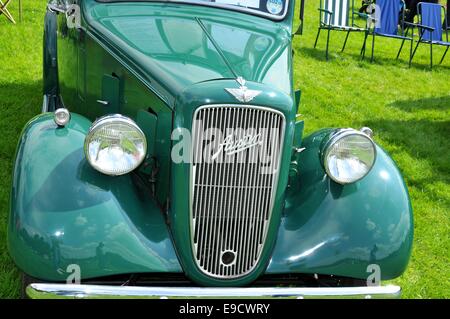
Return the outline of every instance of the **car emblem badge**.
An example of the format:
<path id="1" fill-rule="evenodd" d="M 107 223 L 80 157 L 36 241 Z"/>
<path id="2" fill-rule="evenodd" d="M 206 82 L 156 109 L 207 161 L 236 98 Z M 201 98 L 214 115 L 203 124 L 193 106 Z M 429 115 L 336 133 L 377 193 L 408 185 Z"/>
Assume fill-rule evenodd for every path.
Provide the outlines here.
<path id="1" fill-rule="evenodd" d="M 254 135 L 248 134 L 241 138 L 237 140 L 234 138 L 233 134 L 229 135 L 224 139 L 222 143 L 218 145 L 217 151 L 212 155 L 211 159 L 214 160 L 223 152 L 227 155 L 232 155 L 243 151 L 259 145 L 263 145 L 263 138 L 260 132 Z"/>
<path id="2" fill-rule="evenodd" d="M 261 93 L 261 91 L 248 89 L 245 85 L 247 81 L 241 77 L 239 77 L 235 80 L 239 83 L 240 87 L 241 88 L 235 89 L 237 88 L 225 88 L 225 90 L 235 97 L 238 101 L 245 103 L 252 101 L 255 97 Z"/>

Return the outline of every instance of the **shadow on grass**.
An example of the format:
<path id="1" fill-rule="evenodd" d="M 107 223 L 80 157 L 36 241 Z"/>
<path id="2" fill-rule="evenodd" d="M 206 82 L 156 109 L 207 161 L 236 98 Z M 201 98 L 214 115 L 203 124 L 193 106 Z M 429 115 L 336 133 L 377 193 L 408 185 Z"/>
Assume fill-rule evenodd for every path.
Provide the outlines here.
<path id="1" fill-rule="evenodd" d="M 33 117 L 41 111 L 43 95 L 42 90 L 42 81 L 37 81 L 12 83 L 4 83 L 0 82 L 0 132 L 8 132 L 0 140 L 0 155 L 2 159 L 11 158 L 14 154 L 15 147 L 21 131 L 25 124 Z"/>
<path id="2" fill-rule="evenodd" d="M 3 99 L 8 98 L 8 97 L 12 99 L 16 98 L 20 96 L 26 95 L 30 97 L 34 96 L 38 96 L 42 98 L 43 92 L 43 84 L 42 80 L 34 80 L 15 82 L 8 82 L 6 77 L 0 76 L 0 98 L 1 98 L 0 102 L 0 106 L 3 104 Z"/>
<path id="3" fill-rule="evenodd" d="M 7 82 L 8 77 L 0 73 L 0 131 L 2 135 L 0 139 L 0 266 L 0 298 L 15 298 L 20 296 L 19 293 L 20 282 L 19 277 L 19 271 L 15 266 L 13 261 L 9 255 L 7 247 L 7 232 L 6 234 L 9 208 L 9 198 L 11 186 L 11 176 L 14 154 L 19 137 L 24 126 L 31 118 L 40 112 L 42 104 L 42 81 L 11 82 Z"/>
<path id="4" fill-rule="evenodd" d="M 307 56 L 312 58 L 318 61 L 325 62 L 326 62 L 325 51 L 318 48 L 312 48 L 300 46 L 295 50 L 295 54 L 298 54 Z M 332 52 L 329 52 L 329 60 L 333 59 Z"/>
<path id="5" fill-rule="evenodd" d="M 395 50 L 391 48 L 392 54 L 392 58 L 377 55 L 377 49 L 374 54 L 374 61 L 370 62 L 371 56 L 371 48 L 370 46 L 366 48 L 366 54 L 364 60 L 362 58 L 359 51 L 355 52 L 348 48 L 342 53 L 340 48 L 337 50 L 329 49 L 329 62 L 341 56 L 346 56 L 361 64 L 364 63 L 382 66 L 397 66 L 407 68 L 409 67 L 409 49 L 404 48 L 400 57 L 396 60 L 397 51 L 400 46 L 400 43 Z M 301 46 L 295 50 L 295 53 L 309 57 L 322 62 L 327 62 L 325 48 L 321 48 L 319 44 L 317 48 Z M 429 64 L 418 63 L 413 61 L 410 68 L 420 70 L 431 71 Z M 433 70 L 437 70 L 441 69 L 446 70 L 450 70 L 450 66 L 444 65 L 444 61 L 443 64 L 433 64 Z M 382 50 L 383 48 L 378 49 Z"/>
<path id="6" fill-rule="evenodd" d="M 397 101 L 388 105 L 390 106 L 401 109 L 405 111 L 412 112 L 418 110 L 425 109 L 432 110 L 445 111 L 450 109 L 450 96 L 441 96 L 443 97 L 426 98 L 415 100 L 407 100 Z"/>
<path id="7" fill-rule="evenodd" d="M 18 118 L 22 118 L 21 114 L 32 114 L 40 111 L 42 106 L 43 92 L 41 80 L 36 80 L 38 81 L 5 83 L 0 80 L 0 119 L 4 119 L 5 115 L 10 116 L 15 116 Z"/>
<path id="8" fill-rule="evenodd" d="M 407 152 L 410 157 L 419 160 L 426 160 L 430 166 L 432 174 L 427 176 L 422 175 L 419 167 L 415 169 L 411 167 L 413 173 L 409 172 L 409 176 L 405 176 L 411 185 L 417 186 L 421 189 L 432 183 L 439 182 L 450 183 L 450 177 L 448 167 L 448 160 L 450 157 L 450 143 L 448 137 L 450 134 L 450 120 L 437 121 L 425 120 L 383 120 L 372 120 L 367 123 L 382 139 L 388 142 L 394 149 L 399 147 L 402 151 Z M 413 162 L 409 165 L 415 165 Z"/>
<path id="9" fill-rule="evenodd" d="M 340 49 L 336 51 L 329 50 L 329 59 L 330 61 L 336 58 L 337 55 L 349 57 L 357 62 L 364 63 L 370 63 L 370 53 L 368 54 L 367 52 L 364 60 L 363 61 L 359 51 L 356 53 L 350 51 L 350 49 L 346 49 L 343 53 Z M 301 46 L 297 51 L 299 53 L 317 60 L 319 61 L 326 62 L 325 54 L 326 55 L 325 50 L 320 48 L 304 47 Z M 386 64 L 393 65 L 397 64 L 392 61 L 399 63 L 399 64 L 408 62 L 402 59 L 396 60 L 394 56 L 392 59 L 381 57 L 375 56 L 373 64 Z M 382 63 L 376 63 L 380 61 Z"/>

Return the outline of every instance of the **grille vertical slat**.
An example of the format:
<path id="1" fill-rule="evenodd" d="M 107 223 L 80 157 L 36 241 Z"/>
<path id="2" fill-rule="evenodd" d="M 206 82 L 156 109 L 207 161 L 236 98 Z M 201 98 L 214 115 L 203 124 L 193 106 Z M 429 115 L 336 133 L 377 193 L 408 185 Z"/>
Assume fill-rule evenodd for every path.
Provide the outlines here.
<path id="1" fill-rule="evenodd" d="M 231 207 L 233 208 L 232 213 L 232 219 L 230 235 L 228 248 L 232 250 L 232 251 L 236 251 L 236 246 L 235 248 L 236 240 L 236 229 L 238 225 L 238 219 L 237 217 L 239 213 L 236 208 L 236 201 L 239 194 L 239 189 L 240 185 L 239 178 L 241 175 L 239 171 L 239 165 L 237 162 L 234 166 L 234 172 L 235 174 L 233 180 L 236 187 L 233 190 L 233 196 L 231 199 Z M 242 114 L 242 109 L 239 108 L 235 110 L 236 116 L 236 122 L 240 121 Z M 234 276 L 234 265 L 231 265 L 228 270 L 228 276 Z M 219 255 L 217 259 L 221 258 Z M 237 137 L 239 139 L 239 133 Z M 236 161 L 236 156 L 234 158 Z"/>
<path id="2" fill-rule="evenodd" d="M 245 253 L 245 259 L 244 268 L 247 268 L 251 263 L 251 253 L 254 247 L 252 244 L 252 239 L 254 235 L 255 231 L 255 225 L 254 218 L 255 212 L 258 208 L 259 189 L 256 186 L 258 181 L 259 173 L 258 168 L 259 167 L 255 166 L 254 171 L 254 178 L 251 185 L 255 186 L 252 190 L 252 210 L 250 216 L 250 221 L 251 223 L 249 240 L 247 242 Z M 259 111 L 256 116 L 255 125 L 257 127 L 261 127 L 262 115 Z"/>
<path id="3" fill-rule="evenodd" d="M 234 228 L 235 233 L 233 237 L 235 238 L 233 245 L 233 251 L 237 251 L 237 248 L 240 247 L 241 232 L 243 225 L 243 219 L 237 216 L 242 215 L 242 211 L 235 208 L 235 221 L 236 225 L 235 230 Z M 239 168 L 238 187 L 237 189 L 236 204 L 240 205 L 241 204 L 243 189 L 242 191 L 242 187 L 245 186 L 243 183 L 244 172 L 242 170 L 245 166 L 243 167 L 239 164 L 235 166 Z M 240 127 L 243 128 L 239 133 L 237 137 L 238 140 L 242 139 L 245 136 L 243 132 L 245 128 L 246 112 L 247 109 L 242 109 L 241 113 L 241 117 L 242 121 Z M 245 152 L 237 153 L 236 158 L 237 163 L 241 163 L 243 159 L 242 156 Z M 237 263 L 232 266 L 233 273 L 231 274 L 234 275 L 238 272 L 237 267 Z M 242 206 L 239 207 L 242 208 Z"/>
<path id="4" fill-rule="evenodd" d="M 264 208 L 265 192 L 264 188 L 266 185 L 267 174 L 262 174 L 265 172 L 260 172 L 261 175 L 259 188 L 258 209 L 259 212 L 264 212 Z M 255 227 L 255 236 L 253 240 L 253 251 L 251 255 L 251 263 L 253 263 L 255 259 L 255 255 L 256 255 L 259 249 L 259 230 L 260 226 L 263 220 L 259 219 L 255 219 L 256 224 Z M 263 123 L 269 123 L 270 119 L 270 114 L 264 113 Z M 271 132 L 267 131 L 268 138 L 271 138 L 269 133 Z M 268 143 L 265 151 L 268 151 Z M 271 139 L 268 139 L 269 144 Z M 264 168 L 261 167 L 260 170 Z"/>
<path id="5" fill-rule="evenodd" d="M 266 194 L 267 190 L 266 190 L 271 180 L 271 174 L 263 174 L 263 187 L 261 191 L 262 193 L 262 212 L 267 215 L 268 197 Z M 263 232 L 265 224 L 266 216 L 264 216 L 265 218 L 260 220 L 258 225 L 256 243 L 258 244 L 262 244 L 262 240 L 261 236 Z M 268 132 L 268 153 L 273 154 L 273 148 L 272 146 L 273 138 L 271 130 L 269 129 Z M 268 116 L 267 122 L 270 122 L 269 128 L 271 128 L 274 127 L 274 118 L 273 114 Z M 255 260 L 256 254 L 252 256 Z"/>
<path id="6" fill-rule="evenodd" d="M 221 122 L 220 129 L 222 131 L 226 129 L 226 126 L 229 120 L 229 118 L 230 110 L 227 108 L 224 110 L 225 114 L 223 122 Z M 228 217 L 229 213 L 229 212 L 228 208 L 227 210 L 222 210 L 223 217 L 222 220 L 221 226 L 222 230 L 223 231 L 221 232 L 226 234 L 226 226 L 227 226 L 225 222 Z M 223 177 L 221 176 L 225 175 L 226 170 L 224 170 L 224 165 L 220 165 L 220 171 L 219 175 L 220 175 L 219 181 L 221 186 L 223 183 Z M 223 195 L 219 197 L 221 198 L 220 207 L 224 207 L 224 198 L 227 198 L 228 194 L 228 189 L 226 189 Z M 225 240 L 223 235 L 221 235 L 220 248 L 221 249 L 223 249 L 224 241 Z M 216 266 L 220 268 L 220 265 Z M 226 204 L 226 199 L 225 202 Z"/>
<path id="7" fill-rule="evenodd" d="M 211 211 L 209 213 L 210 219 L 208 224 L 210 231 L 206 231 L 208 232 L 207 242 L 211 242 L 211 240 L 215 240 L 211 230 L 216 228 L 216 224 L 218 216 L 217 215 L 217 207 L 215 207 L 215 198 L 218 193 L 214 191 L 215 185 L 214 178 L 216 175 L 214 174 L 217 167 L 216 165 L 207 165 L 210 169 L 211 179 L 211 183 L 206 185 L 213 185 L 208 187 L 210 193 L 208 197 L 210 200 L 210 207 Z M 212 121 L 213 123 L 212 127 L 217 127 L 217 118 L 216 109 L 211 109 L 212 117 Z M 208 254 L 206 267 L 209 268 L 214 262 L 213 258 Z M 216 140 L 212 141 L 213 149 L 216 147 Z"/>
<path id="8" fill-rule="evenodd" d="M 243 202 L 244 208 L 243 212 L 244 221 L 242 239 L 248 238 L 248 228 L 250 224 L 250 219 L 249 221 L 250 216 L 249 197 L 250 193 L 248 190 L 245 194 Z M 248 158 L 250 164 L 246 166 L 246 175 L 245 173 L 246 179 L 245 184 L 251 186 L 251 176 L 253 171 L 252 166 L 252 160 L 251 156 L 256 152 L 249 151 Z M 246 257 L 246 246 L 244 240 L 243 244 L 241 239 L 240 245 L 242 248 L 242 253 Z M 240 263 L 239 267 L 238 272 L 242 272 L 245 267 L 245 257 L 244 257 L 243 262 Z M 252 126 L 251 122 L 253 110 L 249 109 L 249 119 L 248 126 Z"/>
<path id="9" fill-rule="evenodd" d="M 232 212 L 231 201 L 233 189 L 232 187 L 229 187 L 224 190 L 226 194 L 225 199 L 226 199 L 225 204 L 227 208 L 226 210 L 227 214 L 227 221 L 228 219 L 229 221 L 232 216 Z M 225 247 L 229 247 L 229 238 L 232 236 L 229 236 L 229 232 L 231 228 L 229 223 L 227 223 L 225 230 L 225 237 L 223 241 L 223 246 L 221 247 L 224 251 Z M 235 114 L 232 110 L 228 110 L 231 115 L 232 116 L 228 117 L 227 121 L 224 126 L 224 131 L 228 134 L 227 130 L 232 122 L 234 122 L 235 118 Z M 232 176 L 232 180 L 234 176 L 235 175 L 230 175 L 234 173 L 234 171 L 230 169 L 233 168 L 231 165 L 224 165 L 227 169 L 227 176 Z M 222 181 L 225 186 L 225 176 L 224 176 Z M 224 271 L 228 272 L 228 268 Z"/>
<path id="10" fill-rule="evenodd" d="M 191 228 L 193 253 L 200 270 L 210 276 L 218 278 L 235 278 L 245 275 L 255 268 L 263 248 L 270 220 L 276 186 L 284 127 L 284 118 L 281 113 L 267 108 L 248 106 L 205 106 L 198 109 L 195 113 L 193 121 L 193 162 L 191 168 Z M 262 145 L 247 142 L 258 134 L 265 138 Z M 261 151 L 266 152 L 270 158 L 270 163 L 261 163 Z M 204 132 L 215 127 L 220 135 L 209 135 Z M 263 168 L 268 165 L 272 166 L 270 174 L 264 174 Z M 228 149 L 224 138 L 232 139 L 232 148 Z M 246 145 L 238 146 L 238 142 Z M 211 158 L 212 153 L 216 158 Z"/>
<path id="11" fill-rule="evenodd" d="M 202 255 L 202 259 L 203 264 L 208 263 L 207 254 L 207 250 L 203 248 L 207 242 L 205 237 L 209 234 L 208 230 L 210 221 L 210 215 L 206 213 L 207 205 L 207 200 L 209 193 L 210 188 L 201 187 L 200 189 L 201 193 L 203 206 L 202 207 L 202 214 L 201 219 L 204 219 L 205 221 L 202 226 L 200 243 L 201 247 L 200 248 Z M 205 170 L 204 182 L 202 179 L 202 183 L 205 185 L 209 185 L 210 175 L 210 166 L 208 165 L 202 164 L 200 168 Z M 210 123 L 212 110 L 208 110 L 205 112 L 206 118 L 206 123 Z"/>

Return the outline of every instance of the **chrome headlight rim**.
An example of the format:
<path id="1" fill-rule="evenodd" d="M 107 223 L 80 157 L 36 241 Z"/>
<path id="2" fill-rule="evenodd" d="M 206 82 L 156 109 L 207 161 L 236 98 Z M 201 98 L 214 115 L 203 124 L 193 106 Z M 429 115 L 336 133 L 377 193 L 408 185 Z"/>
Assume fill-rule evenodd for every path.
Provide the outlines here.
<path id="1" fill-rule="evenodd" d="M 127 174 L 133 171 L 139 167 L 145 159 L 147 152 L 147 142 L 145 134 L 139 126 L 130 118 L 121 114 L 108 114 L 97 119 L 93 122 L 85 138 L 84 146 L 84 150 L 85 156 L 87 160 L 91 167 L 103 174 L 111 176 L 119 176 Z M 88 145 L 87 141 L 91 140 L 93 135 L 99 127 L 105 125 L 110 124 L 115 122 L 120 122 L 129 125 L 138 131 L 142 135 L 144 143 L 143 144 L 143 152 L 144 156 L 138 161 L 134 168 L 129 169 L 117 174 L 115 174 L 96 165 L 93 165 L 90 159 Z"/>
<path id="2" fill-rule="evenodd" d="M 329 134 L 321 148 L 321 161 L 326 173 L 328 177 L 336 183 L 342 185 L 346 185 L 355 183 L 361 180 L 368 175 L 374 166 L 376 161 L 377 155 L 377 150 L 376 145 L 372 138 L 367 134 L 352 128 L 344 128 L 335 130 Z M 348 182 L 343 181 L 338 179 L 330 172 L 329 165 L 327 158 L 331 150 L 332 150 L 331 146 L 336 143 L 343 138 L 353 135 L 361 136 L 366 139 L 371 143 L 373 150 L 373 160 L 370 167 L 364 175 L 358 178 Z"/>

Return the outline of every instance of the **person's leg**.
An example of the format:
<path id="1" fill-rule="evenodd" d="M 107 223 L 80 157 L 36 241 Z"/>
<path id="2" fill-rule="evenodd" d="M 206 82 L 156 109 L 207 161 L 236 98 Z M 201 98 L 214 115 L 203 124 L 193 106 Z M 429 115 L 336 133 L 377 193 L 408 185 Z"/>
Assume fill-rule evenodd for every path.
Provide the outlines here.
<path id="1" fill-rule="evenodd" d="M 360 12 L 358 13 L 365 13 L 365 11 L 367 7 L 367 6 L 364 1 L 362 1 L 361 6 L 358 11 Z"/>
<path id="2" fill-rule="evenodd" d="M 446 19 L 447 25 L 445 25 L 445 20 L 443 23 L 443 29 L 448 28 L 450 24 L 450 13 L 449 6 L 450 0 L 447 0 L 446 11 Z"/>
<path id="3" fill-rule="evenodd" d="M 409 6 L 407 3 L 407 7 L 408 11 L 407 14 L 405 18 L 406 21 L 412 23 L 414 22 L 414 18 L 417 14 L 417 4 L 421 1 L 419 0 L 410 0 L 409 2 Z"/>
<path id="4" fill-rule="evenodd" d="M 420 2 L 439 3 L 439 0 L 411 0 L 409 1 L 409 5 L 407 4 L 406 6 L 409 10 L 406 16 L 405 21 L 413 23 L 414 21 L 414 17 L 418 14 L 417 9 L 417 4 Z"/>
<path id="5" fill-rule="evenodd" d="M 411 4 L 413 0 L 407 0 L 403 1 L 405 2 L 405 19 L 409 11 L 412 6 L 412 4 Z"/>

